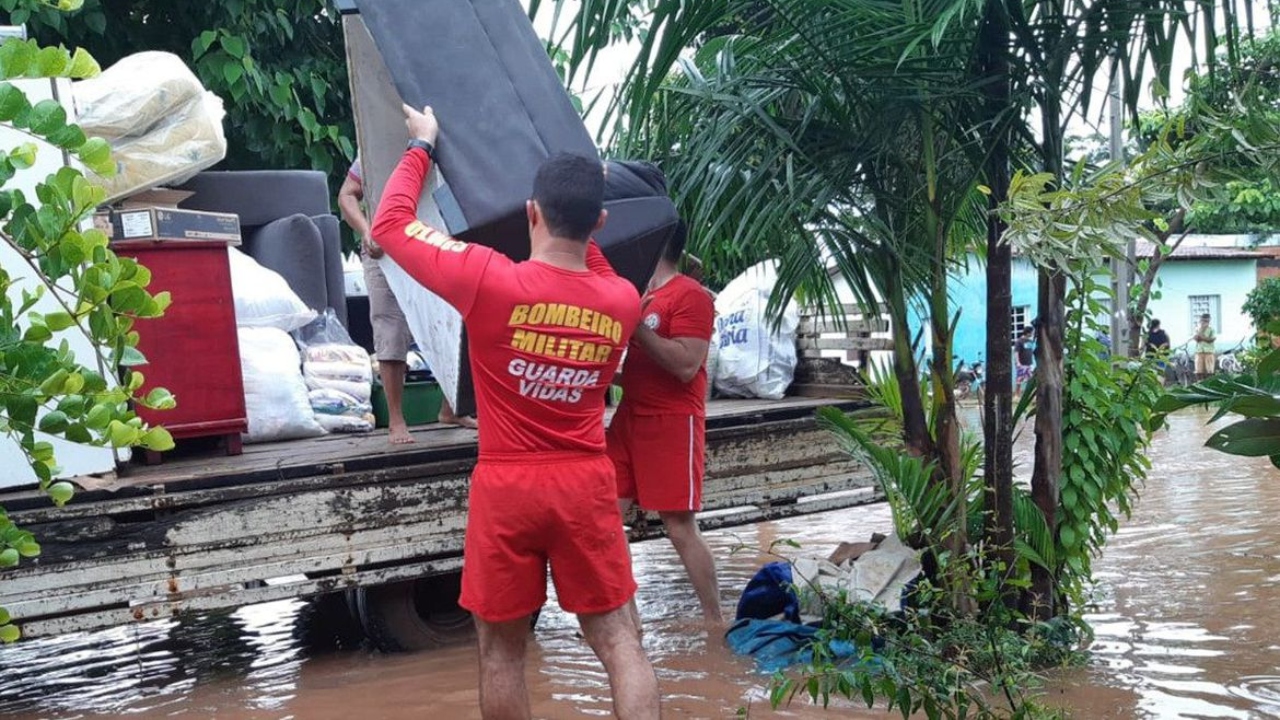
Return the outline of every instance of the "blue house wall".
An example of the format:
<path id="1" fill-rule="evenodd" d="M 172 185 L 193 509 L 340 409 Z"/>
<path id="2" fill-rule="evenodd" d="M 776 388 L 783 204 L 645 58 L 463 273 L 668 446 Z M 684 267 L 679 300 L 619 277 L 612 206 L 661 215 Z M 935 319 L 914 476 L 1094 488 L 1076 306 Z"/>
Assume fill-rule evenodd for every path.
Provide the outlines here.
<path id="1" fill-rule="evenodd" d="M 969 267 L 950 281 L 950 307 L 953 314 L 959 312 L 954 339 L 954 358 L 957 363 L 962 359 L 971 364 L 986 359 L 986 266 L 975 261 L 969 263 Z M 1033 264 L 1021 258 L 1015 258 L 1012 263 L 1011 274 L 1012 304 L 1014 311 L 1014 327 L 1031 322 L 1034 317 L 1038 290 L 1038 276 Z M 911 313 L 913 333 L 926 327 L 926 315 L 917 308 Z M 926 328 L 920 347 L 927 352 L 929 347 L 929 336 Z"/>

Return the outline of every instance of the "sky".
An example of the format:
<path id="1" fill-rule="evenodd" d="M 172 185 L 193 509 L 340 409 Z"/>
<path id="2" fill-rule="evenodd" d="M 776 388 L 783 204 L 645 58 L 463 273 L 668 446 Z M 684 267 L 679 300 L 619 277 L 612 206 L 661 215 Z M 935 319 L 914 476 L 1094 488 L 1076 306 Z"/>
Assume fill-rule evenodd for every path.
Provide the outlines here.
<path id="1" fill-rule="evenodd" d="M 593 97 L 602 89 L 607 95 L 586 118 L 587 128 L 595 137 L 606 119 L 605 110 L 612 93 L 623 80 L 638 51 L 639 43 L 613 46 L 601 54 L 590 77 L 576 83 L 575 91 L 585 99 Z M 1106 104 L 1108 79 L 1101 75 L 1094 82 L 1093 104 L 1085 114 L 1072 119 L 1069 134 L 1087 136 L 1094 132 L 1107 133 L 1109 126 Z M 1175 52 L 1174 65 L 1171 77 L 1170 101 L 1177 105 L 1184 97 L 1182 82 L 1185 73 L 1197 59 L 1203 61 L 1203 38 L 1199 38 L 1194 48 L 1188 39 L 1181 42 Z M 541 37 L 547 37 L 551 32 L 554 0 L 543 0 L 543 6 L 534 24 L 535 30 Z M 1260 33 L 1270 27 L 1270 18 L 1266 0 L 1252 0 L 1256 28 Z M 580 3 L 575 0 L 567 0 L 564 12 L 566 16 L 577 11 Z M 1149 75 L 1143 82 L 1149 85 L 1154 76 Z M 1147 106 L 1155 105 L 1148 101 Z"/>

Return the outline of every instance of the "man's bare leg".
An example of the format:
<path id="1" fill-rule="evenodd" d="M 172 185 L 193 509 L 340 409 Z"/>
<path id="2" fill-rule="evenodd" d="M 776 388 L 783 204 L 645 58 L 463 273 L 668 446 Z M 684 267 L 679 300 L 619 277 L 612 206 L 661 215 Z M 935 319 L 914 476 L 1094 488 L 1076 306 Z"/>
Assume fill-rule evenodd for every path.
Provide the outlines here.
<path id="1" fill-rule="evenodd" d="M 408 430 L 403 411 L 403 396 L 407 367 L 407 363 L 403 361 L 390 361 L 380 360 L 378 366 L 387 401 L 388 413 L 389 439 L 392 444 L 407 444 L 415 442 Z"/>
<path id="2" fill-rule="evenodd" d="M 479 426 L 475 418 L 467 416 L 457 416 L 447 398 L 442 399 L 441 408 L 437 419 L 440 424 L 450 424 L 474 429 Z"/>
<path id="3" fill-rule="evenodd" d="M 720 603 L 719 590 L 714 559 L 709 547 L 701 535 L 693 512 L 659 512 L 660 516 L 669 537 L 683 563 L 700 602 L 704 620 L 718 626 L 724 625 Z"/>
<path id="4" fill-rule="evenodd" d="M 628 613 L 634 624 L 637 637 L 643 637 L 643 628 L 636 601 L 634 594 L 627 606 Z M 628 513 L 634 504 L 634 500 L 626 498 L 621 498 L 617 501 L 620 513 L 624 519 L 628 516 Z M 633 553 L 631 553 L 631 546 L 629 542 L 627 545 L 629 555 L 633 558 Z"/>
<path id="5" fill-rule="evenodd" d="M 626 605 L 606 613 L 577 616 L 586 640 L 605 667 L 612 690 L 614 714 L 621 720 L 654 720 L 661 717 L 656 676 L 637 635 Z"/>
<path id="6" fill-rule="evenodd" d="M 526 684 L 524 663 L 526 643 L 530 626 L 530 617 L 526 616 L 515 620 L 498 623 L 489 623 L 475 616 L 474 620 L 477 629 L 479 649 L 481 715 L 486 720 L 529 720 L 531 714 Z"/>

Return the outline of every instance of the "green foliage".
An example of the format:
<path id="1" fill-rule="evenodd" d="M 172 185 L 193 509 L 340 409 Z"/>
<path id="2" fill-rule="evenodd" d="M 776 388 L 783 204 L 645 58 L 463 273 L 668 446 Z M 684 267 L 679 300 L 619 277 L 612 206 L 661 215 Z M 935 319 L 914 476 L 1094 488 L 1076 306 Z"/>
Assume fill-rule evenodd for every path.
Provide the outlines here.
<path id="1" fill-rule="evenodd" d="M 1070 622 L 1031 623 L 999 601 L 1006 582 L 999 566 L 975 553 L 952 561 L 973 573 L 968 585 L 985 610 L 977 616 L 957 617 L 946 612 L 946 593 L 923 578 L 912 591 L 911 600 L 900 613 L 890 614 L 883 608 L 811 587 L 800 590 L 818 594 L 823 610 L 822 629 L 813 647 L 815 660 L 792 675 L 780 673 L 775 676 L 770 695 L 774 708 L 787 704 L 803 691 L 811 701 L 827 707 L 833 697 L 842 697 L 874 707 L 877 701 L 906 718 L 914 716 L 948 720 L 1043 719 L 1063 717 L 1062 711 L 1045 707 L 1034 695 L 1042 684 L 1041 669 L 1079 661 L 1077 628 Z M 859 652 L 853 659 L 836 660 L 829 650 L 831 641 L 849 641 Z"/>
<path id="2" fill-rule="evenodd" d="M 1067 300 L 1070 316 L 1065 344 L 1069 352 L 1065 361 L 1063 433 L 1064 446 L 1063 469 L 1060 481 L 1054 569 L 1060 589 L 1079 600 L 1091 576 L 1091 559 L 1102 550 L 1108 536 L 1118 530 L 1120 516 L 1126 517 L 1151 465 L 1145 454 L 1150 440 L 1148 425 L 1162 391 L 1159 374 L 1153 362 L 1114 363 L 1097 338 L 1099 331 L 1107 329 L 1109 289 L 1087 274 L 1071 288 Z"/>
<path id="3" fill-rule="evenodd" d="M 0 433 L 17 442 L 44 492 L 59 506 L 72 499 L 73 485 L 52 480 L 59 471 L 51 436 L 86 445 L 119 447 L 140 446 L 155 450 L 169 449 L 174 443 L 164 428 L 146 426 L 134 413 L 131 403 L 162 409 L 174 406 L 174 398 L 164 389 L 154 389 L 144 398 L 134 397 L 145 378 L 131 368 L 146 362 L 138 349 L 137 320 L 161 316 L 171 301 L 167 293 L 149 294 L 150 272 L 133 260 L 114 255 L 103 232 L 83 226 L 106 193 L 77 170 L 64 167 L 37 185 L 34 198 L 4 185 L 36 161 L 37 145 L 26 143 L 0 151 L 0 238 L 23 259 L 19 267 L 0 267 Z M 107 175 L 114 171 L 108 146 L 100 138 L 86 138 L 54 101 L 33 104 L 10 82 L 0 82 L 0 120 L 32 137 L 52 143 L 96 173 Z M 71 53 L 62 48 L 41 48 L 33 41 L 9 40 L 0 46 L 0 80 L 36 77 L 83 77 L 98 71 L 95 61 L 81 50 Z M 40 552 L 33 535 L 15 526 L 0 508 L 0 567 L 12 567 Z M 63 332 L 82 331 L 98 351 L 90 366 L 75 359 Z M 15 640 L 18 632 L 1 609 L 0 639 Z M 44 283 L 18 289 L 23 278 L 40 280 Z M 40 301 L 55 303 L 52 311 L 36 312 Z M 118 367 L 123 368 L 120 383 L 108 381 Z"/>
<path id="4" fill-rule="evenodd" d="M 1274 277 L 1262 281 L 1248 293 L 1246 300 L 1242 307 L 1243 311 L 1249 315 L 1255 328 L 1266 328 L 1273 323 L 1280 320 L 1280 278 Z"/>

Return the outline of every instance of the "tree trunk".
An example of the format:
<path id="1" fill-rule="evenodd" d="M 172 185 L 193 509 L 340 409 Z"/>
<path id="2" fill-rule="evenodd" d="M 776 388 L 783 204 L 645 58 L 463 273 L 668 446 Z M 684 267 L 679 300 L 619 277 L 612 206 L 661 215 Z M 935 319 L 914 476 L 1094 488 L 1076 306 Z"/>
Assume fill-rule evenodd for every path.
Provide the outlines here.
<path id="1" fill-rule="evenodd" d="M 948 230 L 941 218 L 941 209 L 937 189 L 937 170 L 932 117 L 924 114 L 921 118 L 922 139 L 926 163 L 928 202 L 926 209 L 926 229 L 931 236 L 933 251 L 930 282 L 930 319 L 933 355 L 932 372 L 933 404 L 933 430 L 938 462 L 938 479 L 946 485 L 948 497 L 955 503 L 955 525 L 946 542 L 952 558 L 949 585 L 953 608 L 961 615 L 972 615 L 976 610 L 970 587 L 968 569 L 964 566 L 968 545 L 968 516 L 967 479 L 961 453 L 959 424 L 954 393 L 955 383 L 953 368 L 953 338 L 948 289 Z"/>
<path id="2" fill-rule="evenodd" d="M 903 294 L 900 276 L 893 265 L 890 276 L 899 278 L 885 299 L 886 308 L 893 328 L 894 347 L 893 370 L 900 392 L 903 414 L 903 439 L 908 452 L 931 461 L 935 456 L 935 449 L 929 429 L 928 419 L 920 387 L 920 369 L 916 362 L 916 349 L 912 343 L 906 299 Z"/>
<path id="3" fill-rule="evenodd" d="M 1038 321 L 1036 347 L 1036 370 L 1035 458 L 1032 479 L 1032 497 L 1051 531 L 1055 533 L 1063 455 L 1063 371 L 1066 276 L 1055 267 L 1041 269 L 1038 288 Z M 1046 56 L 1053 59 L 1044 70 L 1046 88 L 1043 95 L 1041 153 L 1044 170 L 1055 178 L 1055 184 L 1060 184 L 1064 173 L 1064 130 L 1061 106 L 1065 68 L 1062 64 L 1070 54 L 1059 52 L 1060 44 L 1077 42 L 1077 38 L 1064 36 L 1063 0 L 1048 0 L 1045 4 Z M 1024 594 L 1022 605 L 1024 612 L 1032 618 L 1045 619 L 1054 616 L 1056 603 L 1056 584 L 1054 574 L 1038 565 L 1032 565 L 1030 593 Z"/>
<path id="4" fill-rule="evenodd" d="M 1160 268 L 1169 255 L 1176 251 L 1188 234 L 1190 229 L 1184 229 L 1185 209 L 1179 209 L 1175 215 L 1168 231 L 1157 233 L 1158 240 L 1157 249 L 1168 246 L 1168 254 L 1161 252 L 1155 252 L 1149 262 L 1148 266 L 1139 279 L 1136 298 L 1132 304 L 1132 308 L 1126 308 L 1130 340 L 1129 349 L 1129 358 L 1139 358 L 1145 349 L 1145 335 L 1141 330 L 1151 298 L 1152 290 Z M 1168 239 L 1178 233 L 1178 238 L 1170 244 Z"/>
<path id="5" fill-rule="evenodd" d="M 1063 463 L 1062 434 L 1063 406 L 1063 360 L 1066 275 L 1046 269 L 1041 272 L 1039 282 L 1039 320 L 1037 332 L 1036 366 L 1035 460 L 1032 481 L 1032 498 L 1043 514 L 1048 527 L 1056 531 L 1056 512 L 1059 500 L 1059 480 Z M 1038 565 L 1033 565 L 1031 594 L 1024 603 L 1024 609 L 1031 618 L 1042 619 L 1052 617 L 1055 612 L 1056 591 L 1053 574 Z"/>
<path id="6" fill-rule="evenodd" d="M 1007 198 L 1010 178 L 1010 157 L 1008 131 L 999 122 L 1011 103 L 1008 53 L 1010 22 L 1002 0 L 988 0 L 982 30 L 981 74 L 991 80 L 985 87 L 987 119 L 995 127 L 987 160 L 986 175 L 991 191 L 987 224 L 987 312 L 986 345 L 987 373 L 984 408 L 984 473 L 986 504 L 986 540 L 1006 568 L 1012 568 L 1013 561 L 1012 398 L 1013 394 L 1011 248 L 1003 240 L 1005 225 L 996 211 L 1000 202 Z"/>

